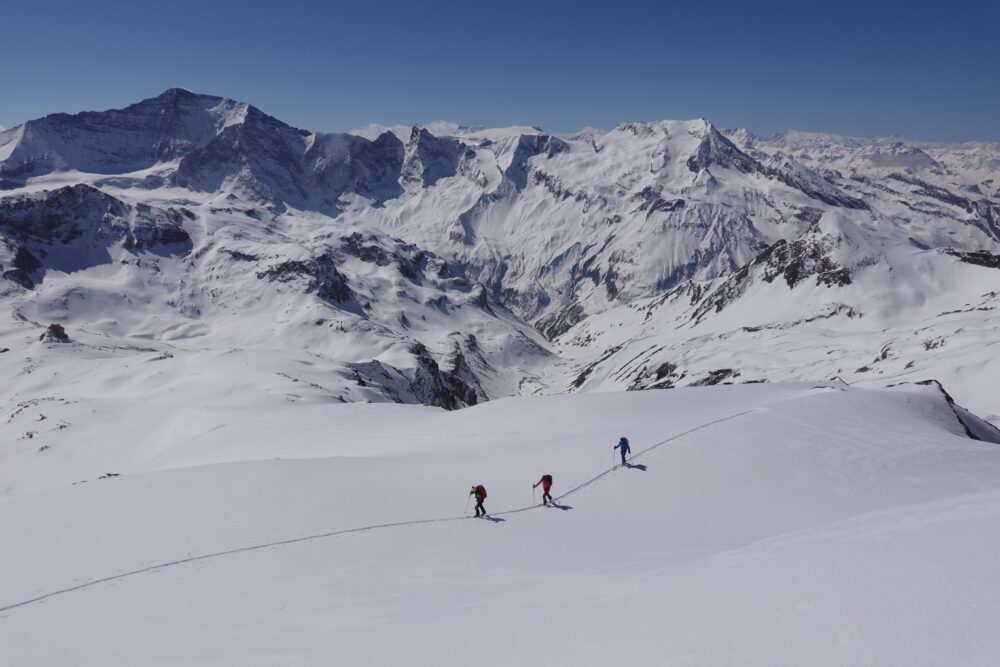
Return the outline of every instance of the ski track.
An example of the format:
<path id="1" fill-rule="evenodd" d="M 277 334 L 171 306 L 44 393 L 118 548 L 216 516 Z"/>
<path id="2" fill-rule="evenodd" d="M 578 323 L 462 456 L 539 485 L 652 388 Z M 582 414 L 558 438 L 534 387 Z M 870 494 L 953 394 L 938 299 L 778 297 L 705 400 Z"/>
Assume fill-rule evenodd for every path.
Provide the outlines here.
<path id="1" fill-rule="evenodd" d="M 93 587 L 97 585 L 175 566 L 253 551 L 350 534 L 388 528 L 464 520 L 476 518 L 468 515 L 376 524 L 315 534 L 243 547 L 183 558 L 88 581 L 77 585 L 54 591 L 29 599 L 0 607 L 0 613 L 4 613 L 58 596 Z M 703 429 L 758 411 L 757 407 L 702 424 L 658 442 L 630 456 L 630 461 L 671 442 Z M 554 504 L 597 482 L 623 466 L 615 465 L 564 493 L 551 499 Z M 487 515 L 491 517 L 510 515 L 540 509 L 543 505 L 534 504 Z"/>

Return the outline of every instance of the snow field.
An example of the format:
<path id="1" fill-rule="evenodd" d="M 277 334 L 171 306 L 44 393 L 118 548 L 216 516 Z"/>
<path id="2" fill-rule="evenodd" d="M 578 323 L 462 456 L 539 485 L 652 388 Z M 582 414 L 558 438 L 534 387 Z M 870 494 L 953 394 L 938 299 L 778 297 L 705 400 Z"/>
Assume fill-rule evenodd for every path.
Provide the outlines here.
<path id="1" fill-rule="evenodd" d="M 177 444 L 121 477 L 12 494 L 0 501 L 0 527 L 10 546 L 0 553 L 0 607 L 97 579 L 188 557 L 385 523 L 462 517 L 470 484 L 484 483 L 490 493 L 485 505 L 501 522 L 465 519 L 377 529 L 224 555 L 116 579 L 0 613 L 0 644 L 13 665 L 253 665 L 516 664 L 539 659 L 553 665 L 993 664 L 1000 648 L 992 623 L 1000 607 L 995 551 L 1000 544 L 1000 444 L 971 440 L 937 388 L 911 386 L 879 391 L 803 383 L 503 399 L 456 412 L 387 404 L 308 405 L 202 408 L 149 425 Z M 639 468 L 617 469 L 551 507 L 503 515 L 531 504 L 531 484 L 550 472 L 558 496 L 608 470 L 619 436 L 629 436 Z"/>

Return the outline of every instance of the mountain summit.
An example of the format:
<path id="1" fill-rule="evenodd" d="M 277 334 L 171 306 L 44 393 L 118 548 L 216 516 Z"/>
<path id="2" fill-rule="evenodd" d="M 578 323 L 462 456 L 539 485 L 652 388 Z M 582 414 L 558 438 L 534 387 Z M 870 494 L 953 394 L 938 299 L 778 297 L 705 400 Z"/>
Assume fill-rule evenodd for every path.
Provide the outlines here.
<path id="1" fill-rule="evenodd" d="M 876 386 L 901 379 L 941 379 L 964 401 L 994 415 L 1000 408 L 978 398 L 997 375 L 993 356 L 979 353 L 994 326 L 1000 283 L 1000 147 L 985 144 L 949 146 L 793 133 L 767 138 L 742 130 L 721 130 L 705 119 L 624 123 L 614 129 L 558 137 L 530 127 L 478 128 L 444 123 L 350 133 L 315 133 L 290 126 L 246 103 L 175 88 L 122 109 L 46 116 L 0 133 L 0 284 L 13 311 L 12 332 L 58 322 L 68 333 L 73 353 L 90 360 L 109 339 L 123 360 L 139 348 L 178 360 L 210 350 L 267 350 L 298 390 L 289 393 L 343 401 L 388 400 L 458 407 L 509 394 L 839 377 Z"/>

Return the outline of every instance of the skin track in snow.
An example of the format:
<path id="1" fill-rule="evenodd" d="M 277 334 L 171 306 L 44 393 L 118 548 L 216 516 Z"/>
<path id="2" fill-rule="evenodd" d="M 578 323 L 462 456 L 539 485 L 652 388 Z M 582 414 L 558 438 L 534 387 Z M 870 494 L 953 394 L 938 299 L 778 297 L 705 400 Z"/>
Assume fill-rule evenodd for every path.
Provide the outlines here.
<path id="1" fill-rule="evenodd" d="M 996 600 L 995 518 L 1000 515 L 1000 450 L 995 443 L 971 440 L 937 387 L 910 386 L 878 391 L 816 384 L 776 384 L 506 399 L 455 412 L 393 404 L 207 408 L 171 453 L 146 472 L 14 494 L 0 502 L 0 528 L 12 538 L 0 558 L 6 606 L 71 589 L 0 613 L 0 641 L 16 664 L 129 665 L 139 663 L 219 664 L 249 657 L 263 665 L 338 659 L 350 664 L 449 663 L 488 645 L 483 664 L 511 664 L 529 659 L 559 637 L 564 663 L 594 664 L 623 659 L 642 666 L 682 660 L 695 664 L 889 663 L 938 664 L 953 656 L 964 664 L 984 664 L 994 652 L 987 626 Z M 456 481 L 483 475 L 500 524 L 486 531 L 457 516 L 447 521 L 427 521 L 454 504 Z M 524 473 L 541 467 L 557 475 L 574 510 L 527 512 Z M 619 436 L 624 423 L 647 472 L 606 468 L 604 443 Z M 632 626 L 626 636 L 601 634 L 609 618 L 628 612 Z M 519 636 L 515 643 L 473 631 L 482 623 Z M 334 540 L 318 538 L 331 523 L 358 527 Z M 122 574 L 138 569 L 145 572 L 86 586 L 99 571 Z M 51 450 L 50 471 L 71 460 L 72 452 Z M 445 627 L 455 632 L 447 643 L 420 641 Z M 58 643 L 40 641 L 54 626 L 61 629 Z M 832 625 L 848 642 L 825 641 Z M 721 633 L 732 639 L 723 644 L 706 640 Z M 394 642 L 372 641 L 390 631 Z M 986 640 L 967 642 L 968 632 Z"/>

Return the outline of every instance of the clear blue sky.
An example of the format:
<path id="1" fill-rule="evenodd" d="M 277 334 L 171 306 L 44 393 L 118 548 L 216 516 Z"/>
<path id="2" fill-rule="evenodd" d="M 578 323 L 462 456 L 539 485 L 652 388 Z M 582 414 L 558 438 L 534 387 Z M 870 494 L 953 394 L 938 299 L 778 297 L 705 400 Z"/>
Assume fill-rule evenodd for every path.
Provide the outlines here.
<path id="1" fill-rule="evenodd" d="M 790 128 L 867 136 L 897 134 L 918 140 L 1000 140 L 1000 2 L 841 1 L 747 2 L 520 1 L 494 2 L 324 2 L 112 1 L 72 2 L 0 0 L 0 125 L 9 126 L 53 112 L 120 107 L 175 86 L 247 101 L 295 126 L 322 131 L 348 130 L 371 122 L 399 124 L 445 120 L 484 125 L 538 125 L 550 131 L 572 131 L 587 125 L 608 128 L 627 120 L 707 118 L 724 127 L 742 126 L 763 134 Z"/>

